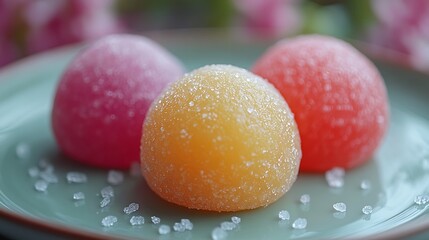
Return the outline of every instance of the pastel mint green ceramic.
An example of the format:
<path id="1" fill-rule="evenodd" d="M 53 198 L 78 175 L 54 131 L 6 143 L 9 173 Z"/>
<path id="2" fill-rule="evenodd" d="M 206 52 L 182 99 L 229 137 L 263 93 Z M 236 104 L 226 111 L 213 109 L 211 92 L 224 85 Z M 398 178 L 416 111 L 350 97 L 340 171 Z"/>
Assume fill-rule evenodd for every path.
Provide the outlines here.
<path id="1" fill-rule="evenodd" d="M 211 239 L 212 230 L 224 221 L 229 221 L 233 215 L 242 218 L 238 228 L 228 232 L 228 239 L 303 239 L 358 238 L 406 236 L 429 228 L 428 205 L 416 205 L 413 200 L 418 194 L 429 194 L 429 76 L 383 62 L 376 62 L 387 84 L 391 107 L 391 119 L 389 131 L 381 147 L 370 161 L 363 166 L 346 173 L 344 187 L 337 189 L 330 188 L 326 182 L 323 174 L 300 174 L 297 181 L 289 192 L 277 202 L 265 208 L 233 213 L 218 213 L 190 210 L 167 203 L 151 192 L 141 177 L 132 177 L 125 171 L 125 182 L 114 187 L 115 196 L 107 207 L 100 209 L 100 190 L 107 185 L 107 171 L 83 166 L 64 157 L 56 145 L 50 126 L 50 113 L 56 84 L 64 68 L 80 47 L 76 46 L 61 49 L 32 57 L 9 66 L 0 71 L 0 232 L 4 235 L 23 238 L 46 237 L 96 238 L 167 239 Z M 189 70 L 208 64 L 218 63 L 249 67 L 271 42 L 252 41 L 225 34 L 190 32 L 171 32 L 152 36 L 181 59 Z M 37 179 L 30 176 L 28 172 L 29 168 L 36 167 L 42 159 L 52 164 L 59 182 L 49 185 L 46 193 L 36 191 L 34 185 Z M 183 218 L 189 218 L 194 224 L 193 231 L 175 232 L 161 236 L 158 232 L 158 225 L 151 224 L 150 217 L 154 215 L 161 217 L 161 223 L 171 225 Z M 88 182 L 84 184 L 70 184 L 65 179 L 68 171 L 78 171 L 87 174 Z M 132 202 L 140 203 L 140 210 L 127 216 L 122 209 Z M 116 216 L 118 220 L 113 227 L 102 227 L 101 220 L 108 215 Z M 306 218 L 308 223 L 305 229 L 300 230 L 290 227 L 296 218 Z M 145 216 L 146 223 L 141 226 L 132 226 L 129 221 L 132 215 Z M 336 202 L 345 202 L 348 210 L 342 214 L 335 211 L 332 206 Z M 278 212 L 284 209 L 290 212 L 291 220 L 279 221 Z M 85 201 L 76 201 L 71 198 L 75 192 L 83 192 L 86 196 Z M 304 206 L 299 200 L 302 194 L 310 194 L 311 202 Z M 363 191 L 359 185 L 364 179 L 372 183 L 369 189 Z M 365 204 L 374 207 L 371 215 L 361 213 Z"/>

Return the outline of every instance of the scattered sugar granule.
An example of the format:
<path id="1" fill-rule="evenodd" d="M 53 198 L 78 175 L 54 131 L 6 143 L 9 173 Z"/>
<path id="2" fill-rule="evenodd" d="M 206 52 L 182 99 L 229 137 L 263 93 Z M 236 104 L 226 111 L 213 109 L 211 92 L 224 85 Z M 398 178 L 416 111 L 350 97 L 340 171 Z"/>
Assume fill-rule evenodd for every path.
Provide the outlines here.
<path id="1" fill-rule="evenodd" d="M 373 211 L 373 210 L 372 206 L 367 205 L 362 208 L 362 213 L 366 215 L 368 215 L 372 213 Z"/>
<path id="2" fill-rule="evenodd" d="M 279 219 L 284 220 L 288 220 L 290 219 L 290 215 L 288 211 L 286 210 L 283 210 L 279 211 L 278 215 Z"/>
<path id="3" fill-rule="evenodd" d="M 360 188 L 363 190 L 367 190 L 371 188 L 371 182 L 368 180 L 362 180 L 360 184 Z"/>
<path id="4" fill-rule="evenodd" d="M 28 159 L 31 155 L 31 148 L 29 144 L 24 142 L 20 142 L 22 143 L 18 143 L 15 150 L 16 152 L 17 157 L 21 159 Z"/>
<path id="5" fill-rule="evenodd" d="M 73 194 L 73 200 L 84 200 L 85 198 L 85 194 L 82 192 L 77 192 Z"/>
<path id="6" fill-rule="evenodd" d="M 129 174 L 132 177 L 141 177 L 141 167 L 139 162 L 133 162 L 130 167 Z"/>
<path id="7" fill-rule="evenodd" d="M 181 219 L 181 224 L 184 225 L 186 230 L 192 230 L 193 228 L 193 223 L 188 219 Z"/>
<path id="8" fill-rule="evenodd" d="M 156 216 L 152 216 L 151 219 L 152 223 L 154 224 L 158 224 L 162 221 L 161 220 L 160 218 Z"/>
<path id="9" fill-rule="evenodd" d="M 100 190 L 101 195 L 103 198 L 107 198 L 114 197 L 114 191 L 113 187 L 109 186 L 107 186 Z"/>
<path id="10" fill-rule="evenodd" d="M 130 224 L 133 226 L 137 226 L 142 225 L 145 223 L 145 220 L 143 216 L 132 216 L 130 220 Z"/>
<path id="11" fill-rule="evenodd" d="M 79 172 L 68 172 L 66 176 L 68 183 L 85 183 L 87 182 L 87 178 L 86 174 Z"/>
<path id="12" fill-rule="evenodd" d="M 58 178 L 53 172 L 49 171 L 45 171 L 47 170 L 40 172 L 39 174 L 40 178 L 41 178 L 47 182 L 50 183 L 58 183 Z"/>
<path id="13" fill-rule="evenodd" d="M 50 163 L 48 159 L 42 158 L 38 163 L 39 168 L 46 172 L 54 172 L 54 166 Z"/>
<path id="14" fill-rule="evenodd" d="M 417 195 L 414 199 L 414 203 L 418 205 L 424 205 L 428 203 L 429 203 L 429 195 Z"/>
<path id="15" fill-rule="evenodd" d="M 47 182 L 44 180 L 39 180 L 35 182 L 34 186 L 37 191 L 42 192 L 46 192 L 48 187 L 48 182 Z"/>
<path id="16" fill-rule="evenodd" d="M 130 203 L 129 206 L 128 206 L 123 209 L 124 213 L 128 215 L 138 210 L 139 208 L 139 204 L 135 203 Z"/>
<path id="17" fill-rule="evenodd" d="M 220 225 L 221 228 L 226 231 L 230 231 L 236 228 L 238 226 L 235 223 L 227 221 L 223 222 Z"/>
<path id="18" fill-rule="evenodd" d="M 231 216 L 231 221 L 236 224 L 239 224 L 241 222 L 241 218 L 237 216 L 233 216 L 232 218 Z"/>
<path id="19" fill-rule="evenodd" d="M 226 231 L 219 227 L 215 227 L 217 228 L 214 228 L 211 234 L 212 239 L 215 240 L 219 240 L 227 238 L 228 234 Z"/>
<path id="20" fill-rule="evenodd" d="M 333 204 L 333 207 L 336 211 L 341 212 L 346 212 L 347 208 L 346 204 L 342 202 L 338 202 L 338 203 Z"/>
<path id="21" fill-rule="evenodd" d="M 311 199 L 309 194 L 303 194 L 302 196 L 301 194 L 300 201 L 303 205 L 304 204 L 309 204 Z"/>
<path id="22" fill-rule="evenodd" d="M 103 208 L 107 206 L 111 201 L 110 197 L 105 197 L 105 199 L 104 197 L 100 203 L 100 207 Z"/>
<path id="23" fill-rule="evenodd" d="M 108 173 L 107 180 L 108 183 L 113 185 L 117 185 L 121 184 L 124 180 L 124 174 L 122 172 L 114 170 L 110 170 Z"/>
<path id="24" fill-rule="evenodd" d="M 343 187 L 344 183 L 345 170 L 342 168 L 336 167 L 326 172 L 325 175 L 326 180 L 329 186 L 335 188 L 339 188 Z"/>
<path id="25" fill-rule="evenodd" d="M 163 224 L 161 225 L 160 225 L 158 229 L 158 233 L 161 235 L 165 235 L 171 232 L 171 230 L 170 226 Z"/>
<path id="26" fill-rule="evenodd" d="M 292 228 L 297 229 L 305 229 L 307 226 L 307 219 L 305 218 L 298 218 L 293 222 L 292 227 Z"/>
<path id="27" fill-rule="evenodd" d="M 184 225 L 182 223 L 176 222 L 175 224 L 174 222 L 173 229 L 174 231 L 179 232 L 184 232 L 186 229 Z"/>
<path id="28" fill-rule="evenodd" d="M 28 169 L 28 173 L 30 177 L 34 178 L 38 177 L 40 172 L 38 168 L 36 167 L 31 167 Z"/>
<path id="29" fill-rule="evenodd" d="M 117 221 L 117 217 L 113 216 L 105 216 L 107 217 L 103 218 L 101 222 L 102 226 L 106 227 L 110 227 L 114 225 Z"/>

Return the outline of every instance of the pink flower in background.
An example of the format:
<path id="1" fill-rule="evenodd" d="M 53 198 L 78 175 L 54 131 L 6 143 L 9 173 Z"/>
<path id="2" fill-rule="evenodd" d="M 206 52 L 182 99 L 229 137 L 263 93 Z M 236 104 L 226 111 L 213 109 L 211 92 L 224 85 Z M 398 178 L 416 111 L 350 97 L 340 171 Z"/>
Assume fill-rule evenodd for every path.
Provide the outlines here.
<path id="1" fill-rule="evenodd" d="M 300 13 L 298 7 L 298 1 L 294 0 L 233 0 L 238 11 L 243 15 L 245 27 L 252 33 L 265 37 L 276 37 L 296 32 L 300 27 Z"/>
<path id="2" fill-rule="evenodd" d="M 429 1 L 425 0 L 373 0 L 372 5 L 375 13 L 379 20 L 379 22 L 372 30 L 371 37 L 373 41 L 379 44 L 399 51 L 409 55 L 410 59 L 409 60 L 414 67 L 425 71 L 429 71 Z"/>
<path id="3" fill-rule="evenodd" d="M 4 65 L 19 57 L 62 45 L 96 38 L 106 34 L 113 33 L 121 31 L 122 27 L 113 12 L 112 6 L 115 0 L 4 0 L 0 0 L 0 66 Z"/>

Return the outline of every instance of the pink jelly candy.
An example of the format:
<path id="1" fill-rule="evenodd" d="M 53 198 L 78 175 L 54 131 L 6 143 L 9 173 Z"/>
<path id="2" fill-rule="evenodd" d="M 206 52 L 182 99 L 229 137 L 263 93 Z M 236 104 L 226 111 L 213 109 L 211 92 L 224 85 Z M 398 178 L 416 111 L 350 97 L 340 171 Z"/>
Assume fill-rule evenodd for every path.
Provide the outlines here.
<path id="1" fill-rule="evenodd" d="M 64 153 L 73 159 L 94 166 L 106 168 L 128 168 L 132 162 L 139 160 L 139 149 L 143 122 L 147 111 L 152 102 L 163 90 L 170 83 L 182 76 L 184 71 L 181 63 L 171 54 L 154 42 L 141 36 L 125 35 L 107 36 L 93 43 L 81 51 L 68 66 L 61 78 L 56 93 L 52 113 L 52 128 L 58 144 Z"/>

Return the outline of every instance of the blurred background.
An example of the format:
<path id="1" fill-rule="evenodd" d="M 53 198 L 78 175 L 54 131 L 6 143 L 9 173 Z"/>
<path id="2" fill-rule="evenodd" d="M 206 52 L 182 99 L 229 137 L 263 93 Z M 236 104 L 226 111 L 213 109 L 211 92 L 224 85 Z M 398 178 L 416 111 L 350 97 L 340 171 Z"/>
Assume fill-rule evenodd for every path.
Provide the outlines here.
<path id="1" fill-rule="evenodd" d="M 55 47 L 67 44 L 94 39 L 107 34 L 125 32 L 142 34 L 146 31 L 191 28 L 210 28 L 238 30 L 252 38 L 280 38 L 298 34 L 319 33 L 376 44 L 398 54 L 401 59 L 417 69 L 429 72 L 429 0 L 256 0 L 142 0 L 0 0 L 0 68 L 23 57 Z"/>

